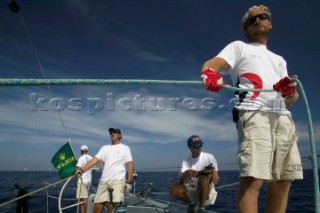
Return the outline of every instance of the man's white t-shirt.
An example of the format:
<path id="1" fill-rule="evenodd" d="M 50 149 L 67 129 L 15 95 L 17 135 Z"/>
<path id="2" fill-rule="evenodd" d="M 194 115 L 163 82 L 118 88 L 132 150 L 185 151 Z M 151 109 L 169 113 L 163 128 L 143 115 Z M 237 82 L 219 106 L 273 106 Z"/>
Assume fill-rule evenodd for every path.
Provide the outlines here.
<path id="1" fill-rule="evenodd" d="M 200 171 L 204 169 L 205 169 L 205 167 L 210 165 L 215 168 L 216 171 L 218 171 L 218 165 L 216 160 L 214 156 L 211 154 L 205 152 L 201 152 L 199 157 L 197 158 L 192 158 L 191 154 L 187 159 L 186 159 L 182 162 L 181 173 L 186 172 L 184 171 L 189 170 L 191 169 L 196 171 Z M 197 185 L 198 180 L 199 179 L 195 177 L 190 179 L 189 178 L 188 183 L 191 185 Z"/>
<path id="2" fill-rule="evenodd" d="M 231 67 L 227 70 L 223 70 L 220 74 L 230 74 L 233 82 L 234 86 L 241 88 L 272 90 L 273 89 L 273 85 L 283 78 L 288 75 L 286 61 L 280 56 L 268 50 L 266 46 L 258 43 L 247 43 L 240 41 L 236 41 L 227 45 L 216 57 L 223 58 Z M 290 114 L 285 105 L 284 100 L 278 92 L 257 92 L 249 91 L 244 97 L 238 96 L 235 101 L 235 107 L 241 110 L 255 110 L 270 111 L 283 114 Z"/>
<path id="3" fill-rule="evenodd" d="M 98 152 L 95 157 L 104 163 L 102 174 L 100 181 L 105 182 L 109 180 L 114 180 L 125 179 L 126 171 L 126 163 L 132 161 L 132 157 L 130 148 L 126 145 L 119 143 L 120 144 L 112 145 L 106 145 L 101 148 Z"/>
<path id="4" fill-rule="evenodd" d="M 80 167 L 84 167 L 88 161 L 90 161 L 92 158 L 93 157 L 88 154 L 85 154 L 81 156 L 78 160 L 78 162 L 76 166 Z M 88 170 L 82 174 L 82 180 L 84 183 L 91 182 L 92 178 L 92 170 L 90 170 L 92 169 Z M 81 180 L 79 177 L 78 182 L 81 182 Z"/>

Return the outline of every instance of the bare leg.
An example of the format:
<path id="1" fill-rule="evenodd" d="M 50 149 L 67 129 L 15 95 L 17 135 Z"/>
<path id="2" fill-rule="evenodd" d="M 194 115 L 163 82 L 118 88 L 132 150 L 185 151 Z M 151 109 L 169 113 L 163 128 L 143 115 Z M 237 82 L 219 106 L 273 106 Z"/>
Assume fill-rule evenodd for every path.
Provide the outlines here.
<path id="1" fill-rule="evenodd" d="M 179 200 L 181 200 L 187 203 L 191 203 L 192 202 L 189 197 L 188 198 L 186 191 L 187 193 L 187 190 L 184 184 L 175 183 L 170 186 L 170 195 L 175 198 Z"/>
<path id="2" fill-rule="evenodd" d="M 269 213 L 285 213 L 286 211 L 287 204 L 288 200 L 288 195 L 290 188 L 291 184 L 291 180 L 280 180 L 278 181 L 270 182 L 268 188 L 266 204 L 266 212 Z"/>
<path id="3" fill-rule="evenodd" d="M 107 207 L 108 211 L 108 213 L 112 213 L 117 204 L 118 203 L 108 203 Z"/>
<path id="4" fill-rule="evenodd" d="M 197 189 L 198 196 L 199 200 L 199 207 L 203 208 L 207 199 L 208 199 L 209 193 L 211 189 L 210 179 L 211 181 L 212 179 L 212 175 L 213 173 L 205 175 L 200 175 L 199 178 Z"/>
<path id="5" fill-rule="evenodd" d="M 104 207 L 105 203 L 95 203 L 94 206 L 94 213 L 102 213 L 102 211 Z"/>
<path id="6" fill-rule="evenodd" d="M 258 199 L 260 188 L 261 188 L 263 184 L 263 180 L 256 179 L 252 177 L 244 177 L 240 178 L 240 184 L 238 189 L 237 202 L 237 212 L 240 213 L 257 213 L 258 211 Z"/>
<path id="7" fill-rule="evenodd" d="M 80 198 L 80 202 L 84 202 L 84 203 L 80 205 L 81 211 L 82 213 L 86 213 L 87 207 L 87 200 L 89 199 L 85 198 Z"/>

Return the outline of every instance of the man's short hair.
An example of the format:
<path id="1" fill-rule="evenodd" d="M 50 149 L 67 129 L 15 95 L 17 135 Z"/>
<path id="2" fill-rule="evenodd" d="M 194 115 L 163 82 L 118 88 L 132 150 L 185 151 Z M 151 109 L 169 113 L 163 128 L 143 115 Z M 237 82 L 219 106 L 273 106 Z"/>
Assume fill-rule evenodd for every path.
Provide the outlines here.
<path id="1" fill-rule="evenodd" d="M 249 17 L 250 19 L 250 15 L 253 10 L 256 9 L 260 8 L 264 10 L 263 11 L 269 15 L 270 19 L 271 22 L 271 20 L 272 14 L 269 8 L 263 5 L 258 5 L 260 6 L 255 5 L 248 9 L 248 10 L 242 18 L 242 28 L 244 32 L 245 32 L 247 28 L 247 22 Z"/>

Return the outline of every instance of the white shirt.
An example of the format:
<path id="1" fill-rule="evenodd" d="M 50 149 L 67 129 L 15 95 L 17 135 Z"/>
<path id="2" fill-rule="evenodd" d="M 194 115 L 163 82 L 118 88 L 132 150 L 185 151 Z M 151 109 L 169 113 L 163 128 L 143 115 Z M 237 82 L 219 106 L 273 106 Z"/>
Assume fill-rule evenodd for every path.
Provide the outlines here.
<path id="1" fill-rule="evenodd" d="M 79 167 L 84 167 L 88 161 L 92 159 L 92 158 L 89 154 L 85 154 L 81 156 L 78 160 L 78 162 L 76 166 Z M 92 178 L 92 170 L 90 170 L 92 169 L 88 170 L 82 174 L 82 181 L 85 183 L 91 182 Z M 78 182 L 81 182 L 81 180 L 79 177 Z"/>
<path id="2" fill-rule="evenodd" d="M 196 171 L 200 171 L 204 169 L 205 169 L 206 166 L 212 165 L 212 167 L 214 167 L 217 172 L 218 170 L 218 165 L 216 160 L 214 156 L 211 154 L 203 152 L 201 152 L 199 157 L 197 158 L 192 158 L 191 154 L 187 159 L 186 159 L 182 162 L 181 173 L 186 172 L 184 171 L 189 170 L 191 169 Z M 189 178 L 188 183 L 191 185 L 197 185 L 198 180 L 199 179 L 195 177 L 190 179 Z"/>
<path id="3" fill-rule="evenodd" d="M 126 145 L 119 143 L 120 144 L 112 145 L 106 145 L 101 148 L 98 152 L 95 157 L 97 158 L 104 163 L 102 174 L 100 181 L 105 182 L 109 180 L 114 180 L 125 179 L 126 171 L 126 163 L 132 161 L 132 157 L 130 148 Z"/>
<path id="4" fill-rule="evenodd" d="M 239 88 L 264 89 L 273 90 L 273 85 L 283 78 L 288 75 L 286 61 L 280 56 L 268 50 L 266 46 L 258 43 L 247 43 L 240 41 L 236 41 L 227 45 L 217 56 L 224 59 L 231 67 L 227 70 L 223 70 L 221 74 L 230 74 L 234 85 Z M 284 100 L 277 92 L 248 92 L 243 100 L 239 95 L 234 101 L 235 103 L 235 107 L 241 110 L 255 110 L 270 111 L 283 114 L 290 114 L 285 105 Z"/>

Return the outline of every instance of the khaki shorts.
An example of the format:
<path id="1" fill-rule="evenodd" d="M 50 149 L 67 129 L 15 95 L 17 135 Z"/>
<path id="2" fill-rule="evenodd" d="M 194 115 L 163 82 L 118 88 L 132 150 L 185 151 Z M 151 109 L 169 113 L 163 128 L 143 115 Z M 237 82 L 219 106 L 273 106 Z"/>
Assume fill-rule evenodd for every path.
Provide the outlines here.
<path id="1" fill-rule="evenodd" d="M 112 201 L 113 203 L 117 203 L 124 202 L 125 183 L 125 179 L 121 180 L 110 180 L 106 182 L 100 182 L 99 184 L 95 198 L 94 203 L 101 203 L 110 202 L 110 195 L 108 189 L 113 189 L 112 196 Z"/>
<path id="2" fill-rule="evenodd" d="M 89 198 L 88 197 L 88 193 L 90 188 L 91 182 L 78 182 L 77 185 L 77 196 L 76 194 L 77 198 Z M 82 187 L 81 185 L 82 183 Z M 80 194 L 80 197 L 79 196 Z"/>
<path id="3" fill-rule="evenodd" d="M 199 200 L 197 192 L 197 186 L 193 186 L 188 184 L 185 184 L 185 185 L 187 189 L 187 195 L 190 199 L 192 202 L 197 203 L 199 202 Z M 209 193 L 209 198 L 206 200 L 205 205 L 209 205 L 214 204 L 215 200 L 216 200 L 217 194 L 216 190 L 212 187 Z"/>
<path id="4" fill-rule="evenodd" d="M 238 153 L 238 158 L 240 170 L 240 177 L 250 176 L 258 179 L 269 180 L 284 180 L 303 179 L 303 174 L 300 154 L 297 145 L 298 136 L 293 122 L 291 117 L 287 115 L 283 115 L 276 113 L 260 111 L 241 111 L 239 115 L 238 128 L 238 136 L 239 140 Z"/>

